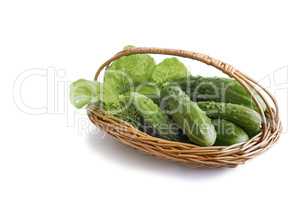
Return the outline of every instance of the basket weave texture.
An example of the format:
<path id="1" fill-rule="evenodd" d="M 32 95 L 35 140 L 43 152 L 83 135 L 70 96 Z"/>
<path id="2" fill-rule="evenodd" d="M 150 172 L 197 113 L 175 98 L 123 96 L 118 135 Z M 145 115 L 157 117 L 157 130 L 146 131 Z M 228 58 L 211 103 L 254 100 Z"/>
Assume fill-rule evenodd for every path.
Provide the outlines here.
<path id="1" fill-rule="evenodd" d="M 109 134 L 121 142 L 137 149 L 160 158 L 176 161 L 189 166 L 214 168 L 221 167 L 234 167 L 239 165 L 265 151 L 274 143 L 278 140 L 282 129 L 278 111 L 278 107 L 275 98 L 264 88 L 248 76 L 226 63 L 203 54 L 183 50 L 156 48 L 150 48 L 141 47 L 137 48 L 130 48 L 119 52 L 100 66 L 95 75 L 94 79 L 97 80 L 100 73 L 104 69 L 109 66 L 111 62 L 123 56 L 135 54 L 157 54 L 170 55 L 188 58 L 202 62 L 208 65 L 212 66 L 238 81 L 247 91 L 255 91 L 263 100 L 267 107 L 265 113 L 256 98 L 252 96 L 254 101 L 258 107 L 262 118 L 262 131 L 247 142 L 229 146 L 221 146 L 201 147 L 193 144 L 170 141 L 151 136 L 137 129 L 130 124 L 115 117 L 107 114 L 91 106 L 87 108 L 88 117 L 97 127 L 102 129 Z"/>

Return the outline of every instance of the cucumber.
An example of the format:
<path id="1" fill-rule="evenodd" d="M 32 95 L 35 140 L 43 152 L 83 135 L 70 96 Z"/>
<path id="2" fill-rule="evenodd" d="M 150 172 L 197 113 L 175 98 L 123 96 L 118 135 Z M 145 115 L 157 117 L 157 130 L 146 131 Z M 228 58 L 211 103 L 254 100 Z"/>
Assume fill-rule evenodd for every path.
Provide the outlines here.
<path id="1" fill-rule="evenodd" d="M 261 129 L 262 120 L 260 116 L 256 111 L 244 106 L 235 104 L 227 103 L 211 102 L 207 102 L 203 101 L 205 102 L 198 102 L 198 106 L 203 110 L 205 111 L 207 115 L 211 118 L 221 118 L 230 121 L 234 123 L 246 131 L 249 137 L 252 137 L 259 133 Z"/>
<path id="2" fill-rule="evenodd" d="M 221 146 L 227 146 L 239 143 L 248 141 L 250 139 L 249 138 L 247 134 L 244 130 L 237 126 L 233 123 L 229 121 L 222 119 L 213 119 L 212 122 L 216 130 L 217 134 L 217 136 L 216 141 L 214 145 Z"/>
<path id="3" fill-rule="evenodd" d="M 189 78 L 180 80 L 178 83 L 183 90 L 188 94 L 193 101 L 213 101 L 229 103 L 238 104 L 254 109 L 258 111 L 259 110 L 252 98 L 249 92 L 239 83 L 235 80 L 227 78 L 213 77 L 207 77 L 195 76 Z M 266 110 L 266 105 L 258 94 L 254 93 L 254 95 L 258 100 L 264 111 Z"/>
<path id="4" fill-rule="evenodd" d="M 140 94 L 136 92 L 131 92 L 130 95 L 133 104 L 132 104 L 134 108 L 137 112 L 143 119 L 144 123 L 144 125 L 143 129 L 147 131 L 147 132 L 151 134 L 165 139 L 177 141 L 181 139 L 182 135 L 181 133 L 180 135 L 179 129 L 171 122 L 166 114 L 162 112 L 158 105 L 155 104 L 151 99 L 144 95 Z"/>
<path id="5" fill-rule="evenodd" d="M 128 122 L 134 126 L 135 127 L 141 129 L 143 126 L 143 120 L 142 118 L 135 108 L 130 104 L 128 104 L 130 98 L 128 97 L 130 96 L 123 95 L 119 95 L 118 97 L 118 101 L 112 102 L 98 102 L 98 104 L 99 108 L 102 108 L 105 112 L 123 120 L 124 121 Z"/>
<path id="6" fill-rule="evenodd" d="M 156 103 L 159 104 L 160 90 L 159 86 L 155 83 L 151 82 L 145 82 L 139 85 L 135 88 L 135 92 L 137 92 L 146 96 L 152 100 Z"/>
<path id="7" fill-rule="evenodd" d="M 209 146 L 213 145 L 216 139 L 216 132 L 212 124 L 210 119 L 206 116 L 205 112 L 200 109 L 196 103 L 191 101 L 189 97 L 180 89 L 180 87 L 168 84 L 163 84 L 161 92 L 161 105 L 163 108 L 171 117 L 187 136 L 190 141 L 201 146 Z"/>

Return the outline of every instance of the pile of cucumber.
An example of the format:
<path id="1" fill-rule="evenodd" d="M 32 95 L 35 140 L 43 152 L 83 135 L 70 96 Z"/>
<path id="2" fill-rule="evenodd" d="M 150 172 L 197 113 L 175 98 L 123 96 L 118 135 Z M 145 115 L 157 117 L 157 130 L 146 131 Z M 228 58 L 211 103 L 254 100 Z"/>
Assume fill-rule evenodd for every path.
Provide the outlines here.
<path id="1" fill-rule="evenodd" d="M 161 138 L 182 142 L 190 142 L 202 146 L 213 146 L 211 145 L 225 146 L 248 141 L 251 138 L 260 132 L 262 120 L 257 111 L 257 107 L 253 102 L 251 97 L 241 85 L 235 80 L 225 78 L 207 77 L 191 77 L 194 82 L 187 88 L 187 80 L 181 80 L 170 83 L 165 83 L 161 88 L 159 101 L 153 100 L 145 95 L 140 94 L 136 92 L 131 92 L 130 95 L 133 101 L 133 107 L 143 120 L 142 126 L 138 127 L 144 131 Z M 152 128 L 144 128 L 143 125 L 148 126 Z"/>
<path id="2" fill-rule="evenodd" d="M 257 107 L 248 91 L 243 88 L 237 81 L 229 78 L 213 77 L 193 76 L 185 66 L 185 65 L 176 58 L 167 58 L 156 65 L 154 58 L 146 54 L 137 54 L 122 57 L 112 63 L 106 71 L 103 83 L 81 79 L 72 83 L 70 91 L 71 101 L 75 107 L 80 108 L 91 104 L 99 106 L 99 108 L 106 112 L 132 124 L 135 127 L 153 136 L 162 138 L 168 140 L 195 144 L 201 146 L 210 146 L 214 145 L 223 146 L 231 145 L 247 141 L 256 135 L 261 131 L 262 120 Z M 253 93 L 264 111 L 266 106 L 260 97 L 254 91 Z"/>

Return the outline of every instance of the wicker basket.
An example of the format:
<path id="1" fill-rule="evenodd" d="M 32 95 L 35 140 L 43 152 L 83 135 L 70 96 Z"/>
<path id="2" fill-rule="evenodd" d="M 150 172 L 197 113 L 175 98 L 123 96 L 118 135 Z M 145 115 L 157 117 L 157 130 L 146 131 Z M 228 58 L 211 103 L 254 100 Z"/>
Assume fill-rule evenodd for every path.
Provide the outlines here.
<path id="1" fill-rule="evenodd" d="M 254 90 L 261 96 L 268 108 L 264 113 L 255 96 L 253 99 L 259 109 L 263 121 L 261 133 L 251 139 L 247 142 L 229 146 L 220 146 L 202 147 L 191 144 L 170 141 L 151 136 L 135 128 L 130 124 L 110 115 L 105 114 L 100 110 L 92 107 L 88 107 L 87 111 L 89 118 L 97 127 L 101 128 L 121 142 L 134 148 L 155 156 L 166 159 L 176 161 L 183 164 L 195 167 L 207 167 L 211 168 L 222 167 L 234 167 L 254 157 L 269 148 L 278 139 L 282 129 L 279 117 L 277 103 L 273 96 L 266 90 L 251 78 L 234 68 L 230 65 L 206 55 L 189 51 L 182 50 L 155 48 L 129 48 L 118 53 L 101 65 L 95 75 L 94 79 L 97 80 L 100 73 L 104 68 L 109 66 L 111 62 L 123 56 L 134 54 L 160 54 L 178 56 L 193 59 L 207 64 L 212 66 L 238 81 L 247 91 Z"/>

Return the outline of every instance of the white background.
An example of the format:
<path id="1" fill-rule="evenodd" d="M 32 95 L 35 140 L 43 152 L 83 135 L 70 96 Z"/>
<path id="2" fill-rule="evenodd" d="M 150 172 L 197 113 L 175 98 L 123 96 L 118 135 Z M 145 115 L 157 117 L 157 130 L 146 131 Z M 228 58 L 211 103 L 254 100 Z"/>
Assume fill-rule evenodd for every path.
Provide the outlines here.
<path id="1" fill-rule="evenodd" d="M 0 168 L 0 199 L 153 199 L 228 199 L 268 199 L 299 198 L 299 151 L 299 131 L 296 127 L 299 122 L 299 77 L 297 73 L 299 66 L 300 35 L 299 26 L 300 12 L 296 1 L 205 1 L 115 1 L 64 1 L 60 0 L 44 1 L 0 1 L 0 43 L 1 91 Z M 70 81 L 80 78 L 92 79 L 95 71 L 100 64 L 127 44 L 186 49 L 205 53 L 230 63 L 261 82 L 272 91 L 279 101 L 285 130 L 278 143 L 265 153 L 241 166 L 233 169 L 220 169 L 216 170 L 192 169 L 145 155 L 116 142 L 110 137 L 96 130 L 87 119 L 84 110 L 79 111 L 70 106 L 66 89 Z M 190 68 L 205 75 L 210 69 L 207 65 L 187 62 Z"/>

